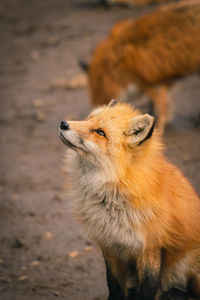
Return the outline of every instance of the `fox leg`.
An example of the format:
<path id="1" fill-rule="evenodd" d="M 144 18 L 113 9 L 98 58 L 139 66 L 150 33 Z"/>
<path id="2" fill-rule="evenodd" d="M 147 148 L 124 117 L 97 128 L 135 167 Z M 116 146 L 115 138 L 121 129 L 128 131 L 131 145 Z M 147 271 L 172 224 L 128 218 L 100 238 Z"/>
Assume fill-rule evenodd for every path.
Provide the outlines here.
<path id="1" fill-rule="evenodd" d="M 189 299 L 189 295 L 186 293 L 176 288 L 171 288 L 167 291 L 162 293 L 160 297 L 160 300 L 187 300 Z"/>
<path id="2" fill-rule="evenodd" d="M 172 104 L 169 100 L 168 89 L 167 87 L 163 85 L 163 86 L 152 88 L 147 90 L 147 93 L 151 100 L 153 104 L 154 110 L 156 114 L 158 117 L 158 128 L 161 134 L 163 134 L 164 129 L 167 122 L 172 116 Z"/>
<path id="3" fill-rule="evenodd" d="M 125 280 L 126 268 L 120 259 L 117 257 L 112 253 L 106 249 L 102 247 L 101 247 L 106 267 L 106 274 L 107 284 L 109 292 L 109 295 L 108 300 L 125 300 L 125 290 L 124 288 L 125 284 Z"/>
<path id="4" fill-rule="evenodd" d="M 184 292 L 178 289 L 173 287 L 169 288 L 170 289 L 166 291 L 161 294 L 160 300 L 183 300 L 196 299 L 200 299 L 200 275 L 197 273 L 194 274 L 188 278 L 187 287 L 187 292 Z M 200 271 L 197 269 L 192 271 L 196 272 L 194 271 L 198 272 Z M 198 264 L 197 263 L 197 268 L 198 268 Z"/>
<path id="5" fill-rule="evenodd" d="M 106 268 L 106 274 L 107 282 L 109 293 L 109 295 L 108 300 L 124 300 L 125 298 L 124 292 L 123 292 L 121 287 L 118 281 L 114 276 L 112 273 L 111 267 L 109 261 L 104 257 Z"/>
<path id="6" fill-rule="evenodd" d="M 138 279 L 137 272 L 136 262 L 134 261 L 130 261 L 127 267 L 128 275 L 126 280 L 126 284 L 127 296 L 126 300 L 135 300 L 139 299 L 137 297 Z"/>
<path id="7" fill-rule="evenodd" d="M 161 261 L 161 254 L 160 250 L 154 250 L 156 249 L 153 250 L 144 252 L 138 257 L 137 262 L 138 276 L 139 284 L 138 299 L 147 300 L 154 300 L 160 290 L 160 283 Z"/>

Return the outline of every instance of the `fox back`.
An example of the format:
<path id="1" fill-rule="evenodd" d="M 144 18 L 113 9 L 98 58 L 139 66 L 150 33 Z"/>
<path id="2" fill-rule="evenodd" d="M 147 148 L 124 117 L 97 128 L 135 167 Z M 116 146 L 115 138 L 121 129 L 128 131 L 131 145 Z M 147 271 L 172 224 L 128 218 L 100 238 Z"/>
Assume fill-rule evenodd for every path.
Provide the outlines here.
<path id="1" fill-rule="evenodd" d="M 164 3 L 175 1 L 173 0 L 101 0 L 97 1 L 99 2 L 105 5 L 105 4 L 118 5 L 116 4 L 125 5 L 142 5 L 146 4 L 163 3 L 164 1 Z"/>

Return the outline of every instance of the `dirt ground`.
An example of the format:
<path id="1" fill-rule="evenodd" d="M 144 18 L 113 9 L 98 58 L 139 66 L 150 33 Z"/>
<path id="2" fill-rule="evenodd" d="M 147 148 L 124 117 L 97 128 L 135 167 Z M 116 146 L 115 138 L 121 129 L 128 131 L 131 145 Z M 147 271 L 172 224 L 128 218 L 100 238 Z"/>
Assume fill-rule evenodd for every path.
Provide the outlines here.
<path id="1" fill-rule="evenodd" d="M 0 97 L 1 101 L 0 118 L 0 156 L 1 160 L 0 181 L 0 300 L 32 300 L 55 299 L 78 300 L 92 299 L 101 300 L 106 299 L 107 291 L 103 259 L 97 247 L 87 239 L 67 208 L 69 202 L 74 200 L 68 197 L 64 189 L 65 179 L 63 168 L 64 146 L 58 138 L 58 129 L 60 121 L 64 119 L 81 118 L 90 111 L 87 89 L 83 88 L 70 90 L 52 87 L 52 83 L 71 78 L 81 72 L 76 62 L 80 59 L 88 59 L 97 43 L 106 35 L 113 24 L 127 17 L 136 17 L 153 7 L 135 7 L 129 8 L 121 7 L 105 8 L 87 4 L 86 0 L 69 1 L 65 0 L 38 0 L 34 1 L 20 0 L 0 1 Z M 170 160 L 180 167 L 184 174 L 190 179 L 196 190 L 200 192 L 200 176 L 199 172 L 200 162 L 200 128 L 193 125 L 200 111 L 200 79 L 194 75 L 174 85 L 171 95 L 176 99 L 176 108 L 174 122 L 165 135 L 166 153 Z"/>

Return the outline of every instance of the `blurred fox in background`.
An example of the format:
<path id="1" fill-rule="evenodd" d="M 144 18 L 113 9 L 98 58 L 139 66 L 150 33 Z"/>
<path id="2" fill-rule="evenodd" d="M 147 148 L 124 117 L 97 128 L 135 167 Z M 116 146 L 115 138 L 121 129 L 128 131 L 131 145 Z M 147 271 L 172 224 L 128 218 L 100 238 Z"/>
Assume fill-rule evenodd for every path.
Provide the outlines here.
<path id="1" fill-rule="evenodd" d="M 178 79 L 193 73 L 199 72 L 200 68 L 200 0 L 192 0 L 164 6 L 135 20 L 125 20 L 115 25 L 112 29 L 108 37 L 97 46 L 87 70 L 92 105 L 97 105 L 106 104 L 111 98 L 119 98 L 124 92 L 130 84 L 134 84 L 142 91 L 148 95 L 153 105 L 154 112 L 158 118 L 158 126 L 161 134 L 167 122 L 172 118 L 173 107 L 169 100 L 168 91 L 172 83 Z"/>
<path id="2" fill-rule="evenodd" d="M 135 5 L 152 4 L 157 3 L 170 2 L 175 1 L 173 0 L 97 0 L 94 2 L 100 3 L 98 4 L 109 5 L 113 5 L 117 4 L 124 5 L 133 5 L 137 4 Z M 176 1 L 178 0 L 174 0 Z"/>

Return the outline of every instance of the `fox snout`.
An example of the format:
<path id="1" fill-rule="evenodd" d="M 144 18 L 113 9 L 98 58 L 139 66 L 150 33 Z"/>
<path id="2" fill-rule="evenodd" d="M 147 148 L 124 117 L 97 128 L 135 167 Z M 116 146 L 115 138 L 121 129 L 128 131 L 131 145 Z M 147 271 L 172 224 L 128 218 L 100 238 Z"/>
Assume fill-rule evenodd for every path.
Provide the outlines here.
<path id="1" fill-rule="evenodd" d="M 77 152 L 81 154 L 83 152 L 87 152 L 87 150 L 84 144 L 84 141 L 81 133 L 79 129 L 74 128 L 73 124 L 71 124 L 71 121 L 67 122 L 68 121 L 61 121 L 59 129 L 59 136 L 62 142 L 68 147 Z"/>

